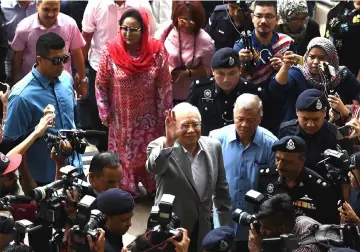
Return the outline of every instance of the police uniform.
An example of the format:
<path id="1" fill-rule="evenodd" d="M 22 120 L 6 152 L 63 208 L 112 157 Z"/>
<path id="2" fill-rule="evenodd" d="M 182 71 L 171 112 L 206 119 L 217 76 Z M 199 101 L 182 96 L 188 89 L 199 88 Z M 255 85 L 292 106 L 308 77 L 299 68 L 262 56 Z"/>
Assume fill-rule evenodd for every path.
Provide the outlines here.
<path id="1" fill-rule="evenodd" d="M 234 230 L 230 227 L 226 226 L 222 226 L 217 228 L 210 231 L 204 238 L 202 244 L 203 249 L 207 252 L 219 252 L 217 251 L 225 252 L 232 251 L 233 247 L 235 243 L 235 234 Z"/>
<path id="2" fill-rule="evenodd" d="M 334 224 L 339 223 L 339 218 L 337 208 L 337 203 L 340 198 L 341 197 L 333 195 L 338 195 L 328 182 L 322 178 L 319 174 L 305 167 L 304 166 L 296 180 L 296 185 L 290 188 L 287 185 L 284 177 L 278 175 L 277 170 L 265 169 L 260 170 L 259 190 L 268 198 L 280 193 L 287 193 L 292 198 L 296 213 L 296 216 L 305 215 L 314 219 L 323 224 Z M 305 152 L 306 148 L 306 143 L 300 137 L 294 136 L 286 136 L 273 144 L 272 151 L 299 153 Z"/>
<path id="3" fill-rule="evenodd" d="M 226 47 L 233 47 L 236 41 L 239 40 L 240 36 L 239 31 L 240 33 L 243 31 L 243 27 L 239 27 L 235 28 L 232 20 L 228 13 L 228 5 L 226 4 L 216 6 L 212 14 L 209 19 L 208 23 L 205 28 L 205 31 L 211 36 L 215 43 L 216 50 Z M 249 13 L 246 20 L 248 26 L 247 28 L 252 31 L 254 29 L 253 24 L 251 20 L 250 13 Z"/>
<path id="4" fill-rule="evenodd" d="M 96 201 L 98 209 L 106 216 L 114 216 L 118 215 L 132 212 L 135 207 L 135 204 L 132 196 L 128 193 L 120 189 L 116 188 L 112 188 L 99 194 Z M 105 230 L 105 252 L 117 252 L 122 250 L 123 246 L 122 236 L 118 234 L 113 233 L 109 230 Z"/>
<path id="5" fill-rule="evenodd" d="M 233 123 L 233 111 L 235 102 L 238 96 L 244 93 L 249 93 L 258 95 L 261 99 L 262 93 L 262 89 L 253 84 L 248 82 L 241 78 L 240 77 L 237 85 L 231 93 L 227 95 L 223 91 L 217 84 L 214 78 L 206 78 L 194 81 L 190 87 L 190 92 L 188 102 L 195 106 L 199 109 L 202 119 L 202 135 L 208 135 L 211 130 L 217 129 Z M 212 69 L 221 68 L 231 68 L 235 66 L 240 66 L 240 60 L 237 52 L 230 48 L 222 48 L 215 53 L 212 59 Z"/>
<path id="6" fill-rule="evenodd" d="M 341 139 L 336 126 L 326 121 L 324 123 L 322 127 L 314 134 L 307 134 L 301 127 L 297 119 L 296 119 L 281 123 L 279 134 L 279 138 L 286 136 L 298 136 L 305 140 L 307 145 L 305 166 L 315 171 L 322 176 L 326 178 L 326 169 L 324 165 L 316 165 L 325 158 L 321 154 L 327 149 L 332 149 L 336 150 L 338 144 L 350 154 L 354 153 L 353 143 L 347 139 Z M 296 104 L 296 109 L 300 111 L 317 112 L 328 106 L 324 95 L 322 91 L 315 89 L 308 89 L 299 95 Z"/>

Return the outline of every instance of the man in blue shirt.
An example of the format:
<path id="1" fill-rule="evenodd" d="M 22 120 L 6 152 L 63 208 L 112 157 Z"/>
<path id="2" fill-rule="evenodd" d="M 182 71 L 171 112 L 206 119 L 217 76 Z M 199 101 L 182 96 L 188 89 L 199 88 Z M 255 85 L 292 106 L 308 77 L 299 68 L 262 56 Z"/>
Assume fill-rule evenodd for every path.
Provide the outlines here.
<path id="1" fill-rule="evenodd" d="M 263 112 L 262 107 L 262 102 L 256 95 L 248 94 L 242 94 L 237 98 L 234 109 L 234 120 L 235 124 L 229 125 L 219 129 L 210 132 L 210 137 L 217 139 L 221 142 L 225 169 L 226 173 L 226 177 L 228 181 L 233 210 L 239 208 L 251 214 L 254 210 L 250 203 L 244 202 L 244 197 L 247 191 L 251 189 L 257 190 L 258 188 L 260 169 L 274 166 L 274 154 L 271 149 L 272 145 L 277 139 L 272 133 L 259 125 L 261 121 Z M 237 251 L 247 251 L 248 228 L 240 225 L 234 224 L 234 228 L 236 231 Z M 214 226 L 218 228 L 218 222 L 216 212 L 214 210 Z"/>
<path id="2" fill-rule="evenodd" d="M 55 134 L 61 129 L 71 129 L 75 128 L 74 117 L 74 107 L 76 103 L 72 77 L 67 71 L 63 71 L 65 63 L 70 59 L 65 48 L 65 41 L 58 35 L 54 33 L 48 33 L 41 36 L 38 40 L 36 45 L 37 61 L 31 72 L 26 75 L 23 79 L 14 86 L 9 96 L 8 111 L 8 116 L 5 128 L 4 136 L 14 139 L 24 134 L 34 127 L 43 116 L 43 109 L 49 104 L 53 105 L 55 109 L 55 127 L 47 130 L 48 133 Z M 50 153 L 44 140 L 41 138 L 29 148 L 26 154 L 27 158 L 27 164 L 31 174 L 35 180 L 40 185 L 48 183 L 54 180 L 55 176 L 55 161 L 50 159 Z M 74 154 L 74 165 L 79 167 L 79 156 Z"/>

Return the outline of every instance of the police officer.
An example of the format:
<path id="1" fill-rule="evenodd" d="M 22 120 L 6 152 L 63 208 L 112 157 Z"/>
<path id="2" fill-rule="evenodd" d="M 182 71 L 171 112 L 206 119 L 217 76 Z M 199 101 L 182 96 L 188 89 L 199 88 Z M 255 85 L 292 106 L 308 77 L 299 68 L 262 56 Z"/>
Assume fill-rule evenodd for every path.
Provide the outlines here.
<path id="1" fill-rule="evenodd" d="M 234 250 L 235 246 L 235 234 L 234 230 L 230 227 L 226 226 L 222 226 L 212 230 L 207 234 L 203 240 L 202 244 L 203 250 L 205 252 L 216 252 L 220 251 L 225 252 L 230 252 Z"/>
<path id="2" fill-rule="evenodd" d="M 353 145 L 351 141 L 347 139 L 342 139 L 338 131 L 336 126 L 328 122 L 325 118 L 326 117 L 328 104 L 323 92 L 317 89 L 309 89 L 300 94 L 296 102 L 296 109 L 297 119 L 284 122 L 280 125 L 279 139 L 285 136 L 291 136 L 293 135 L 298 136 L 305 140 L 308 147 L 305 155 L 306 159 L 305 166 L 314 170 L 322 176 L 326 178 L 326 170 L 324 165 L 317 165 L 319 161 L 323 160 L 325 158 L 321 154 L 327 149 L 337 150 L 337 143 L 343 149 L 347 150 L 349 154 L 353 154 Z"/>
<path id="3" fill-rule="evenodd" d="M 305 160 L 306 144 L 304 140 L 297 136 L 287 136 L 274 143 L 272 150 L 275 154 L 275 172 L 268 169 L 264 169 L 260 170 L 260 191 L 268 198 L 276 194 L 283 193 L 289 194 L 293 201 L 297 215 L 305 215 L 314 219 L 323 224 L 334 224 L 339 223 L 339 217 L 337 211 L 337 204 L 340 196 L 330 184 L 326 181 L 317 173 L 305 167 L 304 166 Z"/>
<path id="4" fill-rule="evenodd" d="M 240 39 L 240 34 L 244 29 L 245 26 L 247 30 L 253 31 L 253 24 L 251 20 L 251 11 L 248 9 L 240 8 L 240 5 L 235 2 L 237 1 L 225 1 L 227 4 L 220 5 L 216 6 L 205 28 L 205 30 L 212 38 L 215 42 L 215 46 L 216 50 L 226 47 L 233 47 L 236 41 Z"/>
<path id="5" fill-rule="evenodd" d="M 190 85 L 190 92 L 188 102 L 195 106 L 199 109 L 202 119 L 202 135 L 208 135 L 210 131 L 233 123 L 233 112 L 234 104 L 238 96 L 244 93 L 250 93 L 259 95 L 261 99 L 261 89 L 246 81 L 240 77 L 240 63 L 239 54 L 231 48 L 222 48 L 213 55 L 212 62 L 212 68 L 214 77 L 197 80 Z"/>
<path id="6" fill-rule="evenodd" d="M 116 188 L 112 188 L 99 194 L 97 198 L 97 207 L 106 217 L 105 244 L 105 252 L 115 252 L 122 251 L 123 247 L 123 243 L 122 236 L 127 232 L 131 225 L 131 220 L 135 206 L 133 198 L 130 194 L 120 189 Z"/>

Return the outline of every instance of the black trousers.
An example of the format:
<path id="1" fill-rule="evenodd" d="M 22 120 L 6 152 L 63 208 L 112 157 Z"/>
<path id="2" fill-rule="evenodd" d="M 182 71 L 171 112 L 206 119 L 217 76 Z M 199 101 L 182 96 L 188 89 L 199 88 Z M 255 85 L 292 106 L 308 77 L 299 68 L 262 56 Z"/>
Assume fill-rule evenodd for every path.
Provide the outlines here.
<path id="1" fill-rule="evenodd" d="M 248 241 L 237 241 L 236 244 L 236 252 L 246 252 L 250 251 L 248 249 Z"/>
<path id="2" fill-rule="evenodd" d="M 198 240 L 199 226 L 199 222 L 197 222 L 194 227 L 190 237 L 188 238 L 190 238 L 190 242 L 188 251 L 191 252 L 197 252 L 198 250 Z"/>
<path id="3" fill-rule="evenodd" d="M 88 92 L 88 96 L 78 102 L 79 112 L 79 119 L 80 127 L 85 130 L 96 130 L 108 132 L 108 128 L 102 125 L 99 115 L 95 94 L 95 86 L 96 72 L 90 65 L 89 70 L 89 75 Z M 95 137 L 91 139 L 87 139 L 91 144 L 95 145 L 100 152 L 108 150 L 108 136 L 104 137 Z"/>

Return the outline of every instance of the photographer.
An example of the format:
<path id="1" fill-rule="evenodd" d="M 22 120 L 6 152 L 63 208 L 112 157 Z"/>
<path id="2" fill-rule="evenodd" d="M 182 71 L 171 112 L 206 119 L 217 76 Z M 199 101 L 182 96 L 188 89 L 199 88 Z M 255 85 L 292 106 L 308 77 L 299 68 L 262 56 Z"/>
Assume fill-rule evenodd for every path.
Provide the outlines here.
<path id="1" fill-rule="evenodd" d="M 305 155 L 307 146 L 304 140 L 297 136 L 285 136 L 273 144 L 272 151 L 276 152 L 275 157 L 275 165 L 277 172 L 272 173 L 260 172 L 261 181 L 260 184 L 261 191 L 268 197 L 281 193 L 288 193 L 292 199 L 297 215 L 306 215 L 324 224 L 332 224 L 339 223 L 339 218 L 337 214 L 337 203 L 340 198 L 340 196 L 320 175 L 304 166 L 305 160 Z"/>
<path id="2" fill-rule="evenodd" d="M 122 236 L 127 232 L 131 225 L 131 219 L 133 216 L 133 212 L 135 205 L 133 198 L 130 194 L 117 188 L 113 188 L 103 192 L 97 196 L 97 207 L 107 218 L 106 222 L 105 237 L 105 252 L 118 252 L 123 249 L 123 245 Z"/>
<path id="3" fill-rule="evenodd" d="M 278 194 L 267 200 L 261 205 L 260 210 L 257 217 L 260 223 L 260 234 L 258 234 L 252 224 L 249 234 L 249 240 L 248 247 L 250 252 L 254 252 L 267 251 L 265 246 L 263 250 L 263 246 L 261 240 L 263 238 L 273 238 L 278 237 L 283 234 L 292 234 L 296 236 L 298 242 L 305 238 L 311 234 L 310 227 L 314 225 L 321 225 L 317 221 L 305 216 L 295 217 L 295 210 L 291 198 L 286 194 Z M 296 252 L 306 251 L 307 252 L 321 252 L 320 248 L 315 244 L 308 244 L 291 251 Z M 270 251 L 280 251 L 278 250 L 267 250 Z"/>
<path id="4" fill-rule="evenodd" d="M 341 222 L 344 223 L 354 223 L 358 225 L 360 228 L 360 219 L 356 213 L 353 209 L 356 206 L 351 206 L 351 203 L 344 202 L 342 206 L 338 208 L 339 212 L 340 212 Z M 352 160 L 355 164 L 355 169 L 349 173 L 350 180 L 351 186 L 356 192 L 360 191 L 360 184 L 359 186 L 360 178 L 360 152 L 357 152 L 351 156 Z"/>

